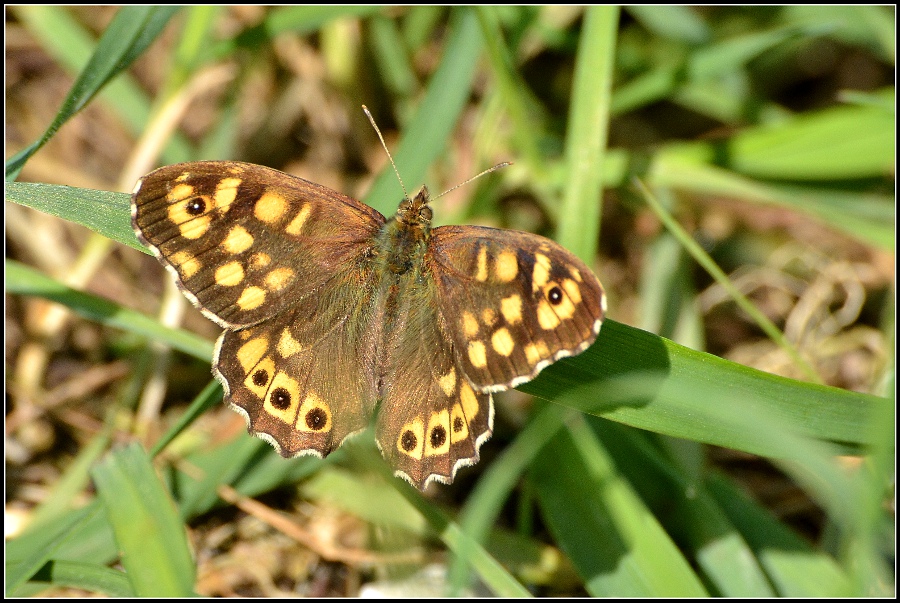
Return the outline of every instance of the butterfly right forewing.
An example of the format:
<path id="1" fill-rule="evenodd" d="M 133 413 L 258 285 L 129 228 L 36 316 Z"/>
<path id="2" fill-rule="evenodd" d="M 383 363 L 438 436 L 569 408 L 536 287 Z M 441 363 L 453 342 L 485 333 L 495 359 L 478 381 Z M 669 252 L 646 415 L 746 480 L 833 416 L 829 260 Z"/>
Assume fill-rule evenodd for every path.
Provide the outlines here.
<path id="1" fill-rule="evenodd" d="M 530 233 L 483 227 L 446 226 L 433 229 L 428 261 L 437 285 L 437 295 L 444 326 L 452 340 L 466 376 L 481 391 L 499 391 L 528 381 L 556 359 L 581 352 L 596 339 L 605 311 L 604 292 L 597 278 L 580 259 L 553 241 Z"/>

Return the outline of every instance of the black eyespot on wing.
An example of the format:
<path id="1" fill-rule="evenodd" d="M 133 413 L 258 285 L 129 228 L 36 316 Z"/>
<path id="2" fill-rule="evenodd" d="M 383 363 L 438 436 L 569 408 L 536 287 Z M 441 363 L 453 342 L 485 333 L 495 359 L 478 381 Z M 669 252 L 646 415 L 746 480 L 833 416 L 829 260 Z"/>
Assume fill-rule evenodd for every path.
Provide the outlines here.
<path id="1" fill-rule="evenodd" d="M 308 428 L 314 431 L 319 431 L 327 424 L 327 415 L 325 411 L 319 408 L 315 408 L 307 412 L 305 417 L 305 421 Z"/>
<path id="2" fill-rule="evenodd" d="M 269 379 L 267 371 L 261 369 L 254 372 L 252 378 L 253 382 L 257 387 L 261 387 L 267 384 Z"/>
<path id="3" fill-rule="evenodd" d="M 557 305 L 562 302 L 563 296 L 562 291 L 559 286 L 553 286 L 547 293 L 547 297 L 549 301 L 552 305 Z"/>
<path id="4" fill-rule="evenodd" d="M 403 434 L 401 438 L 401 445 L 403 449 L 407 452 L 411 452 L 417 448 L 418 442 L 416 435 L 414 434 L 412 430 L 406 430 Z"/>
<path id="5" fill-rule="evenodd" d="M 438 425 L 433 428 L 430 435 L 431 443 L 432 448 L 439 448 L 445 443 L 447 434 L 443 426 Z"/>
<path id="6" fill-rule="evenodd" d="M 285 388 L 277 388 L 272 392 L 271 401 L 272 405 L 279 410 L 287 409 L 291 403 L 291 395 Z"/>

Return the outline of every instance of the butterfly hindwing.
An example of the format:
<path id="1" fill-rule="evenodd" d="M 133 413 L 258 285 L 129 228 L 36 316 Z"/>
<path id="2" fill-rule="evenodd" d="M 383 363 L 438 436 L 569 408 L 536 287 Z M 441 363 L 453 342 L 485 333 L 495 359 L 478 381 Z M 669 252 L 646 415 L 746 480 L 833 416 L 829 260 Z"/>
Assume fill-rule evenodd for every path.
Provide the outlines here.
<path id="1" fill-rule="evenodd" d="M 477 392 L 467 380 L 456 358 L 452 342 L 442 330 L 438 310 L 431 304 L 415 303 L 419 299 L 434 297 L 433 283 L 426 281 L 403 290 L 403 297 L 397 301 L 396 321 L 385 338 L 384 393 L 376 424 L 376 438 L 382 452 L 397 474 L 422 490 L 431 481 L 451 482 L 458 468 L 478 462 L 480 445 L 489 438 L 492 430 L 493 408 L 490 394 Z"/>
<path id="2" fill-rule="evenodd" d="M 471 382 L 483 391 L 498 391 L 526 382 L 556 359 L 581 352 L 594 341 L 601 325 L 605 307 L 604 292 L 598 280 L 582 261 L 553 241 L 530 233 L 475 226 L 444 226 L 432 230 L 429 258 L 437 288 L 438 307 L 458 353 L 459 361 Z"/>
<path id="3" fill-rule="evenodd" d="M 374 342 L 371 336 L 371 274 L 342 272 L 325 284 L 322 295 L 309 296 L 286 311 L 259 324 L 236 331 L 225 331 L 217 345 L 213 372 L 226 389 L 226 402 L 247 418 L 249 431 L 269 442 L 285 457 L 307 454 L 326 455 L 338 447 L 346 437 L 365 428 L 373 414 L 377 399 L 376 378 L 371 359 L 374 355 Z"/>

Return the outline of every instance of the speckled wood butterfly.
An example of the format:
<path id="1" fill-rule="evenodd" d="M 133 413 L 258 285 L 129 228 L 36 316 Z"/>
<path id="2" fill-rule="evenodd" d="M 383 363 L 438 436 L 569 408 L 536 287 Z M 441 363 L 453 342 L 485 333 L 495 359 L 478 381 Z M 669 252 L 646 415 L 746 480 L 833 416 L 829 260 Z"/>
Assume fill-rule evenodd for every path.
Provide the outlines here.
<path id="1" fill-rule="evenodd" d="M 553 241 L 530 233 L 475 226 L 445 226 L 432 229 L 428 190 L 404 199 L 391 220 L 359 201 L 319 185 L 266 167 L 230 161 L 204 161 L 167 166 L 152 172 L 137 182 L 132 199 L 132 221 L 137 236 L 173 274 L 187 298 L 209 318 L 225 329 L 216 346 L 212 372 L 225 389 L 225 401 L 247 419 L 249 432 L 268 442 L 286 458 L 310 453 L 324 457 L 367 426 L 380 401 L 374 431 L 381 452 L 398 475 L 422 490 L 433 480 L 450 483 L 460 467 L 477 463 L 480 445 L 492 434 L 493 412 L 491 393 L 526 383 L 557 359 L 584 351 L 596 338 L 604 315 L 605 299 L 601 284 L 584 263 Z"/>

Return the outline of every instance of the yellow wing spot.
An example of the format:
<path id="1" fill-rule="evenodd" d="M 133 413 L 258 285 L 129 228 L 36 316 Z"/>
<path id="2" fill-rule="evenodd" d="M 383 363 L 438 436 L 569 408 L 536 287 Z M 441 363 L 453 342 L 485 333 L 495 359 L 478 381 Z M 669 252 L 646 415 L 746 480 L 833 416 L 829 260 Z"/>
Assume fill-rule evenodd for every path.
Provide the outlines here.
<path id="1" fill-rule="evenodd" d="M 424 436 L 424 426 L 421 417 L 402 426 L 396 445 L 398 451 L 417 460 L 421 460 L 423 455 L 425 439 Z"/>
<path id="2" fill-rule="evenodd" d="M 440 377 L 438 381 L 440 387 L 444 394 L 449 397 L 453 395 L 456 390 L 456 386 L 457 380 L 455 368 L 451 367 L 450 371 L 446 374 Z"/>
<path id="3" fill-rule="evenodd" d="M 487 365 L 485 345 L 479 341 L 471 341 L 468 345 L 468 354 L 471 364 L 477 368 L 483 368 Z"/>
<path id="4" fill-rule="evenodd" d="M 198 239 L 204 235 L 208 231 L 211 219 L 207 214 L 193 219 L 190 221 L 182 224 L 178 227 L 182 236 L 188 239 Z"/>
<path id="5" fill-rule="evenodd" d="M 240 284 L 244 279 L 244 269 L 240 263 L 234 261 L 223 265 L 216 269 L 215 274 L 215 280 L 218 285 L 228 287 L 234 286 Z"/>
<path id="6" fill-rule="evenodd" d="M 479 252 L 477 260 L 477 270 L 475 278 L 481 282 L 485 282 L 488 276 L 487 257 L 487 247 L 482 244 L 479 248 Z"/>
<path id="7" fill-rule="evenodd" d="M 174 204 L 180 201 L 194 196 L 194 186 L 182 183 L 174 186 L 169 192 L 166 197 L 168 202 Z M 190 175 L 186 173 L 181 176 L 185 178 Z"/>
<path id="8" fill-rule="evenodd" d="M 571 279 L 563 279 L 562 287 L 566 294 L 573 304 L 579 304 L 582 300 L 580 289 L 577 283 Z"/>
<path id="9" fill-rule="evenodd" d="M 311 212 L 311 204 L 305 204 L 287 226 L 285 230 L 289 235 L 298 235 L 300 234 L 304 224 L 307 220 Z"/>
<path id="10" fill-rule="evenodd" d="M 274 291 L 279 291 L 288 285 L 294 279 L 295 273 L 292 269 L 285 267 L 281 267 L 273 270 L 266 275 L 265 282 L 268 289 Z"/>
<path id="11" fill-rule="evenodd" d="M 463 313 L 462 322 L 463 330 L 466 338 L 471 339 L 477 336 L 479 331 L 479 325 L 477 320 L 474 315 L 469 312 L 465 311 Z"/>
<path id="12" fill-rule="evenodd" d="M 226 178 L 218 183 L 213 199 L 216 208 L 225 212 L 234 201 L 237 195 L 238 188 L 242 181 L 240 178 Z"/>
<path id="13" fill-rule="evenodd" d="M 247 389 L 261 400 L 265 400 L 270 384 L 275 373 L 275 365 L 274 361 L 271 357 L 267 357 L 250 366 L 248 374 L 243 383 Z"/>
<path id="14" fill-rule="evenodd" d="M 583 282 L 583 280 L 579 270 L 573 266 L 569 265 L 568 269 L 570 273 L 577 282 Z"/>
<path id="15" fill-rule="evenodd" d="M 526 344 L 524 349 L 527 361 L 532 365 L 536 365 L 541 360 L 549 357 L 550 353 L 546 343 L 542 340 L 535 343 Z"/>
<path id="16" fill-rule="evenodd" d="M 453 406 L 450 414 L 451 445 L 464 440 L 465 440 L 469 434 L 467 421 L 461 405 L 458 403 Z"/>
<path id="17" fill-rule="evenodd" d="M 173 254 L 170 258 L 170 261 L 176 266 L 183 279 L 188 279 L 195 275 L 200 269 L 202 265 L 196 257 L 184 251 Z"/>
<path id="18" fill-rule="evenodd" d="M 190 178 L 192 173 L 188 172 L 183 172 L 182 174 L 178 176 L 175 180 L 177 182 L 183 182 Z"/>
<path id="19" fill-rule="evenodd" d="M 249 249 L 254 244 L 254 237 L 243 227 L 239 225 L 233 227 L 225 238 L 222 243 L 223 248 L 229 253 L 234 254 L 239 254 Z"/>
<path id="20" fill-rule="evenodd" d="M 425 456 L 432 456 L 445 454 L 449 451 L 451 440 L 450 427 L 450 418 L 446 408 L 438 412 L 432 413 L 426 432 L 425 452 Z"/>
<path id="21" fill-rule="evenodd" d="M 297 415 L 295 427 L 299 432 L 314 433 L 324 433 L 332 430 L 332 414 L 330 408 L 326 402 L 314 392 L 310 391 L 304 400 Z"/>
<path id="22" fill-rule="evenodd" d="M 513 325 L 519 324 L 522 320 L 522 300 L 520 295 L 516 294 L 501 300 L 501 313 L 508 324 Z"/>
<path id="23" fill-rule="evenodd" d="M 301 343 L 295 339 L 288 328 L 283 329 L 283 330 L 276 348 L 278 352 L 283 358 L 287 358 L 304 350 Z"/>
<path id="24" fill-rule="evenodd" d="M 273 223 L 281 220 L 286 212 L 288 205 L 286 199 L 280 195 L 272 192 L 266 192 L 257 200 L 254 209 L 254 214 L 258 220 L 268 223 Z"/>
<path id="25" fill-rule="evenodd" d="M 532 276 L 533 290 L 536 291 L 548 283 L 550 275 L 551 262 L 549 258 L 542 254 L 536 252 L 534 266 Z"/>
<path id="26" fill-rule="evenodd" d="M 265 302 L 266 292 L 262 288 L 255 286 L 249 286 L 241 294 L 236 303 L 241 309 L 246 311 L 254 309 L 260 306 Z"/>
<path id="27" fill-rule="evenodd" d="M 248 373 L 257 365 L 267 352 L 269 344 L 267 337 L 259 337 L 250 340 L 239 347 L 236 356 L 244 371 Z"/>
<path id="28" fill-rule="evenodd" d="M 509 251 L 504 251 L 499 254 L 495 261 L 495 273 L 497 278 L 500 282 L 507 283 L 515 279 L 518 273 L 518 265 L 516 253 Z"/>
<path id="29" fill-rule="evenodd" d="M 479 409 L 479 403 L 476 394 L 468 383 L 469 382 L 463 380 L 461 383 L 460 392 L 460 401 L 462 406 L 462 410 L 469 423 L 477 416 Z"/>
<path id="30" fill-rule="evenodd" d="M 254 269 L 259 269 L 268 266 L 271 261 L 271 258 L 268 254 L 259 252 L 252 255 L 250 259 L 250 266 Z"/>
<path id="31" fill-rule="evenodd" d="M 485 308 L 482 312 L 482 321 L 489 327 L 493 327 L 497 320 L 496 312 L 490 308 Z"/>
<path id="32" fill-rule="evenodd" d="M 538 321 L 542 329 L 547 330 L 554 329 L 562 322 L 557 314 L 546 300 L 541 300 L 538 305 L 537 312 Z"/>
<path id="33" fill-rule="evenodd" d="M 274 377 L 267 392 L 264 409 L 270 415 L 288 424 L 293 424 L 297 415 L 297 410 L 300 405 L 300 391 L 298 381 L 283 372 L 277 372 Z"/>
<path id="34" fill-rule="evenodd" d="M 515 348 L 515 343 L 507 328 L 499 328 L 492 336 L 492 347 L 497 353 L 505 357 L 509 357 Z"/>

